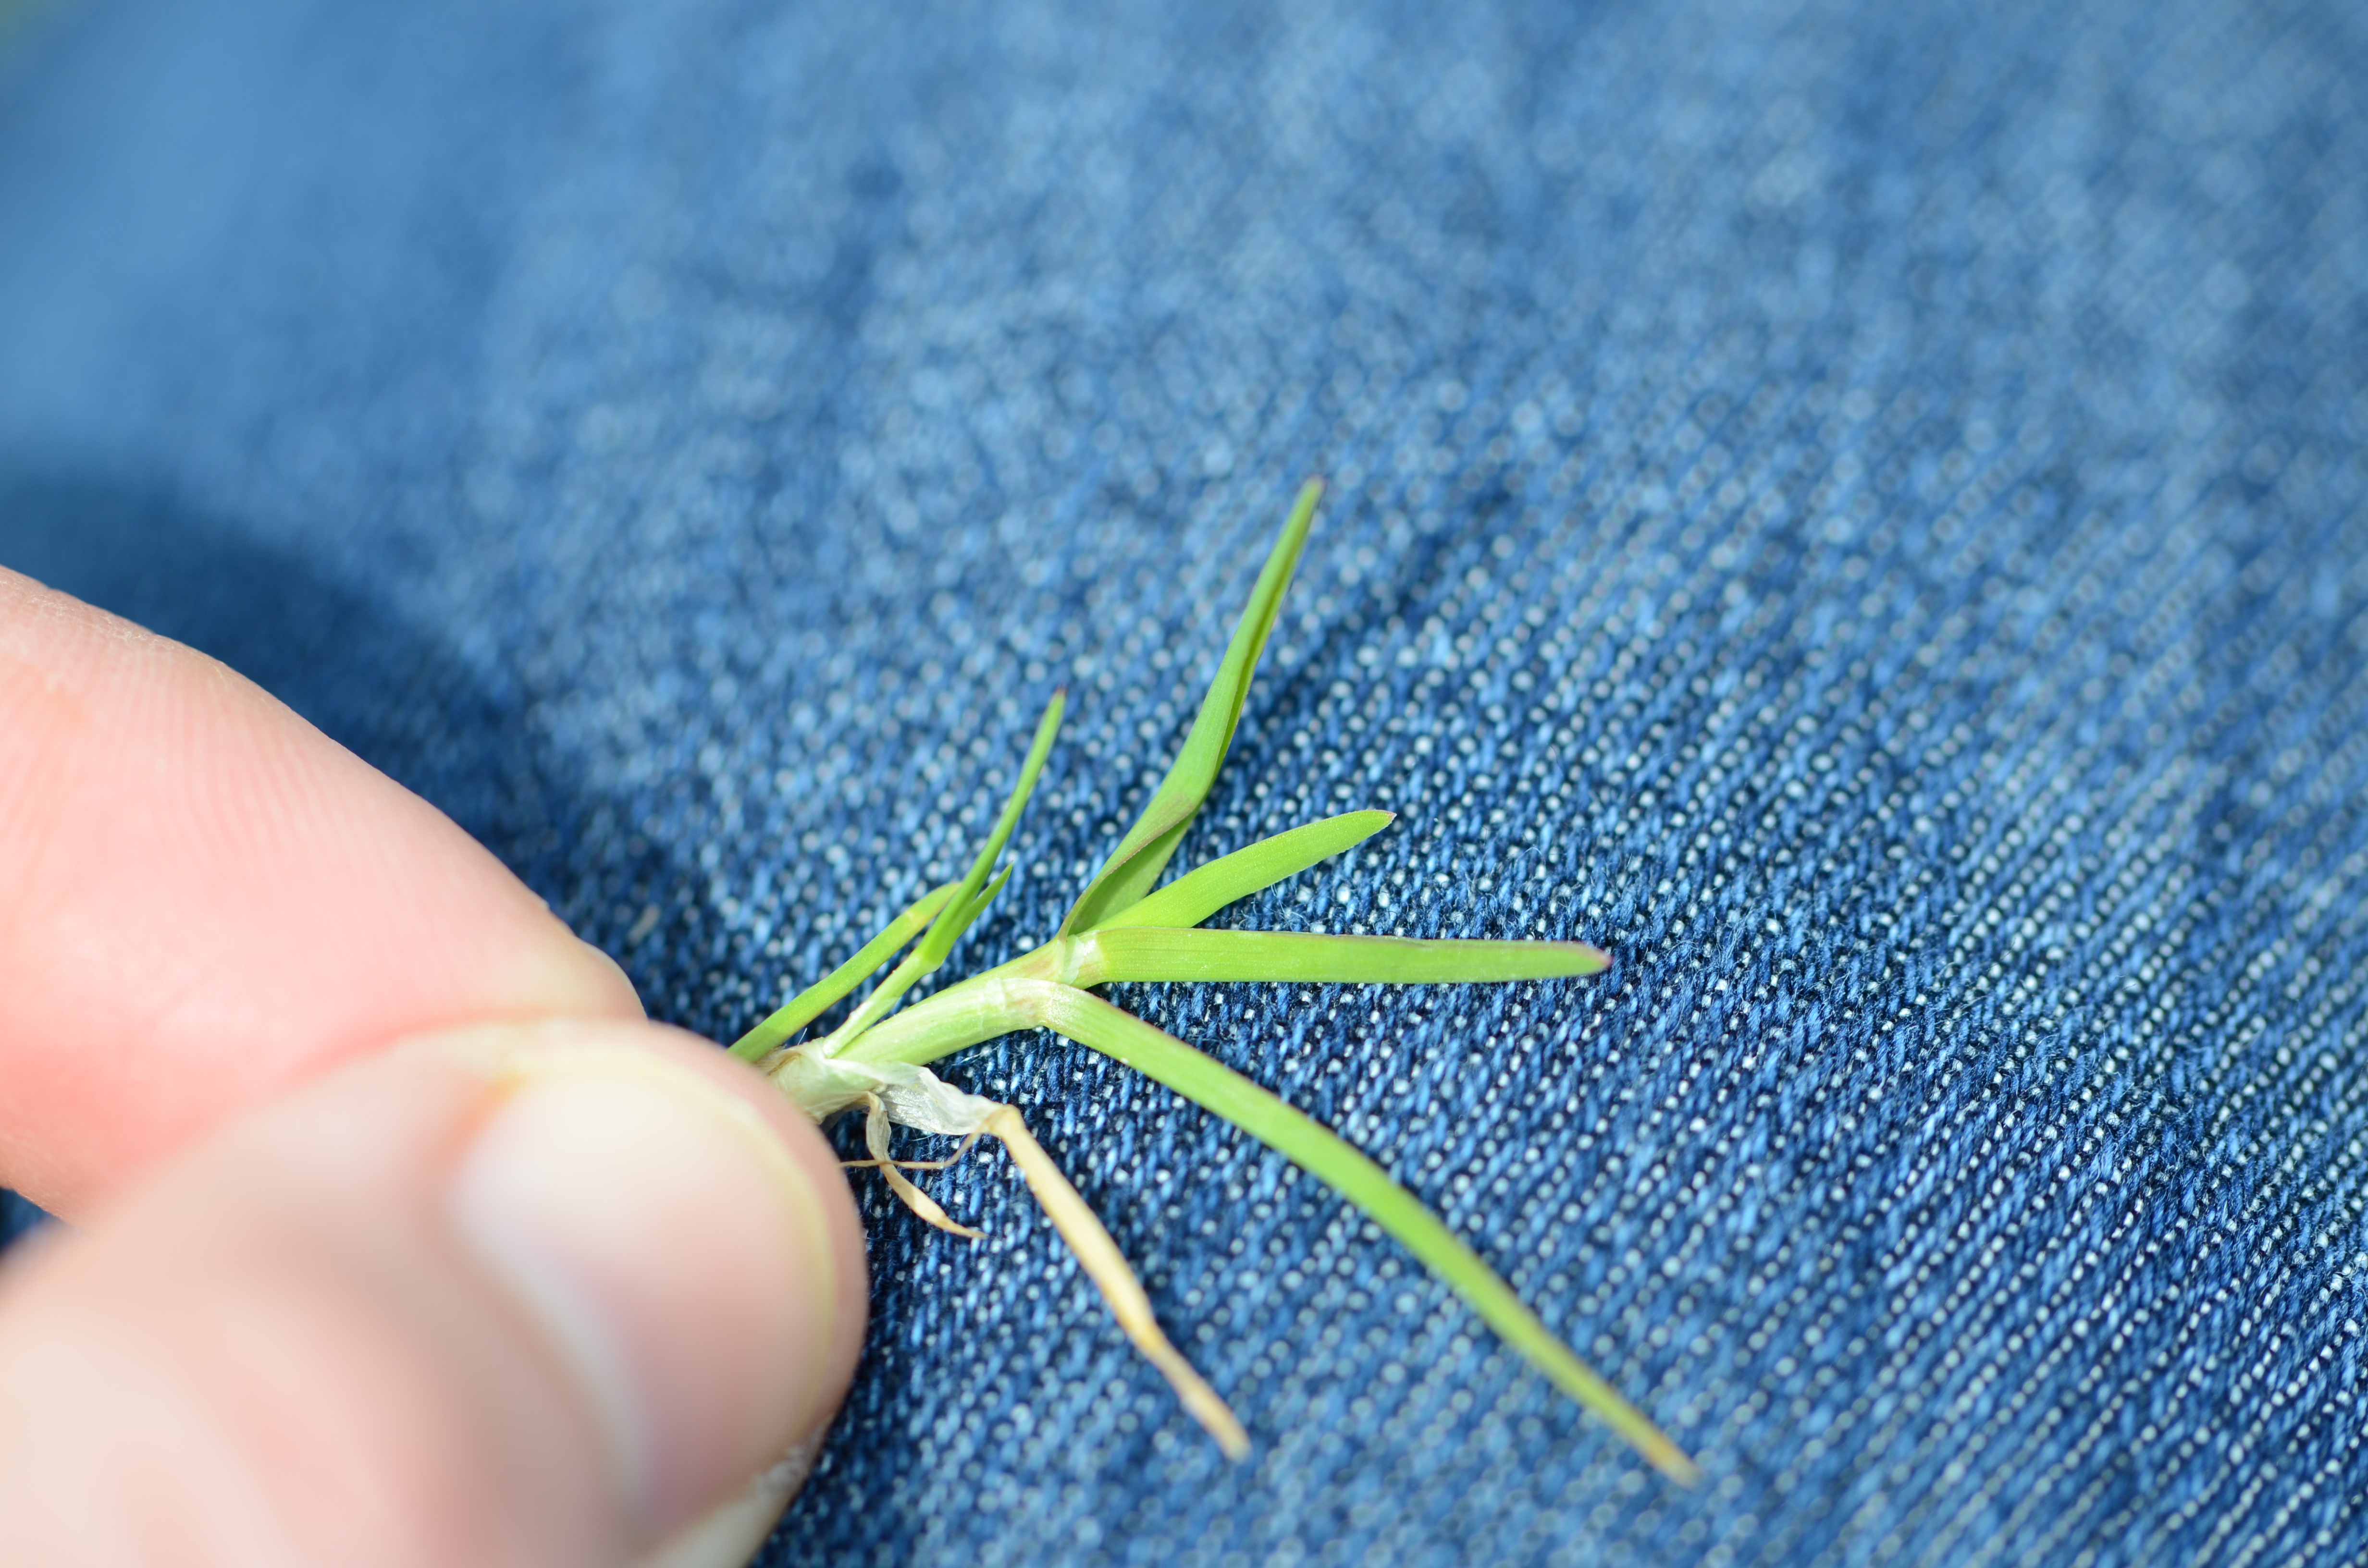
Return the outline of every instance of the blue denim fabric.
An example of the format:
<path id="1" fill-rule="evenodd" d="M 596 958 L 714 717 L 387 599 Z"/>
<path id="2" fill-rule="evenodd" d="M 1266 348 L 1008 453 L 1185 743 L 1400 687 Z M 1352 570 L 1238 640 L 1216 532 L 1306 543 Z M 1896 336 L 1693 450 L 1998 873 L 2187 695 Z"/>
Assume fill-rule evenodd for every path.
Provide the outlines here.
<path id="1" fill-rule="evenodd" d="M 1618 958 L 1599 980 L 1497 988 L 1121 987 L 1117 997 L 1343 1131 L 1431 1201 L 1709 1473 L 1691 1495 L 1656 1479 L 1314 1183 L 1155 1085 L 1041 1034 L 979 1050 L 948 1075 L 1018 1103 L 1143 1270 L 1159 1313 L 1256 1435 L 1251 1461 L 1227 1466 L 1123 1343 L 999 1155 L 932 1181 L 984 1244 L 931 1233 L 860 1180 L 875 1248 L 871 1347 L 825 1461 L 768 1551 L 768 1563 L 2330 1563 L 2368 1558 L 2362 1280 L 2368 1265 L 2368 26 L 2341 0 L 1551 5 L 327 5 L 324 0 L 79 0 L 21 19 L 0 98 L 0 555 L 217 650 L 463 821 L 630 970 L 655 1014 L 728 1039 L 961 860 L 1056 682 L 1074 717 L 1016 846 L 1024 869 L 956 961 L 973 968 L 1046 931 L 1167 762 L 1293 483 L 1322 470 L 1335 490 L 1187 864 L 1329 810 L 1388 806 L 1395 830 L 1220 924 L 1596 939 Z"/>
<path id="2" fill-rule="evenodd" d="M 6 1246 L 43 1222 L 44 1217 L 38 1208 L 13 1192 L 0 1191 L 0 1246 Z"/>

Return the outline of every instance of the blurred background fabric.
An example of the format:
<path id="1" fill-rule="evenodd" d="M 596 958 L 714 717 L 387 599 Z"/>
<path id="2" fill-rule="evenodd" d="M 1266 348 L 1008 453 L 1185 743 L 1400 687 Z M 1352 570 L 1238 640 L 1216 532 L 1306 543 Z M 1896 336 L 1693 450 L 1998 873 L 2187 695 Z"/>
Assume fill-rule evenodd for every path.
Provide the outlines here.
<path id="1" fill-rule="evenodd" d="M 46 1218 L 36 1207 L 15 1193 L 0 1190 L 0 1246 L 5 1246 L 43 1223 Z"/>
<path id="2" fill-rule="evenodd" d="M 1333 491 L 1187 865 L 1329 810 L 1389 807 L 1395 829 L 1219 924 L 1595 939 L 1618 960 L 1599 980 L 1504 988 L 1121 987 L 1119 996 L 1373 1151 L 1702 1462 L 1700 1493 L 1668 1486 L 1508 1354 L 1406 1256 L 1275 1157 L 1127 1072 L 1040 1034 L 975 1051 L 948 1076 L 1019 1105 L 1144 1272 L 1158 1312 L 1255 1434 L 1252 1460 L 1228 1466 L 1121 1339 L 999 1154 L 931 1180 L 981 1244 L 930 1233 L 860 1178 L 876 1270 L 871 1348 L 826 1456 L 763 1559 L 785 1564 L 2340 1563 L 2368 1557 L 2368 10 L 2335 0 L 1086 5 L 56 0 L 7 12 L 0 45 L 0 561 L 218 653 L 460 820 L 629 970 L 655 1015 L 728 1040 L 965 857 L 1056 683 L 1073 718 L 1016 846 L 1022 869 L 958 971 L 1042 937 L 1167 764 L 1295 483 L 1321 471 Z"/>

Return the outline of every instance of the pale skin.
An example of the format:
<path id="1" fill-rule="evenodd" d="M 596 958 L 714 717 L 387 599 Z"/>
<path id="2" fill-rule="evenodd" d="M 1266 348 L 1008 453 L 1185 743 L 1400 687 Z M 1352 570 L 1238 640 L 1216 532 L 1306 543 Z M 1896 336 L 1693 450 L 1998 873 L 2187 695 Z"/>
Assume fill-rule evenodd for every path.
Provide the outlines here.
<path id="1" fill-rule="evenodd" d="M 843 1394 L 862 1336 L 864 1258 L 856 1215 L 829 1146 L 755 1071 L 690 1037 L 649 1024 L 624 977 L 455 825 L 217 663 L 0 570 L 0 1178 L 74 1223 L 0 1267 L 0 1562 L 103 1565 L 723 1563 L 742 1561 L 799 1476 L 780 1457 L 810 1450 Z"/>

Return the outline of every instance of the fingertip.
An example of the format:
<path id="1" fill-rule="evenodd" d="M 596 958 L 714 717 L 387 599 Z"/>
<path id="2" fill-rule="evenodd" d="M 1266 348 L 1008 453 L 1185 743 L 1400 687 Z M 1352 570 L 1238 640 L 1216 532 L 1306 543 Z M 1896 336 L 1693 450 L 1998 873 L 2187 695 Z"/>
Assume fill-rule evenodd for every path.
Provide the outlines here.
<path id="1" fill-rule="evenodd" d="M 640 1001 L 614 960 L 580 942 L 535 894 L 454 823 L 218 662 L 10 574 L 0 573 L 0 1180 L 69 1215 L 242 1107 L 400 1036 L 472 1019 L 570 1015 L 641 1018 Z"/>
<path id="2" fill-rule="evenodd" d="M 851 1199 L 824 1142 L 755 1074 L 706 1044 L 652 1026 L 579 1020 L 473 1028 L 416 1041 L 324 1077 L 228 1126 L 0 1289 L 0 1561 L 85 1561 L 84 1551 L 43 1555 L 104 1517 L 127 1548 L 173 1539 L 172 1562 L 260 1564 L 341 1560 L 359 1539 L 389 1568 L 519 1561 L 626 1561 L 718 1506 L 745 1531 L 795 1488 L 780 1456 L 816 1443 L 842 1396 L 862 1334 L 862 1245 Z"/>
<path id="3" fill-rule="evenodd" d="M 548 1025 L 523 1030 L 477 1031 L 460 1054 L 486 1069 L 492 1096 L 455 1165 L 446 1200 L 454 1229 L 476 1261 L 559 1352 L 609 1432 L 635 1514 L 655 1532 L 681 1524 L 827 1419 L 844 1385 L 837 1365 L 860 1328 L 845 1312 L 851 1201 L 836 1168 L 814 1168 L 811 1128 L 780 1125 L 738 1074 L 720 1074 L 618 1030 Z"/>
<path id="4" fill-rule="evenodd" d="M 670 1026 L 597 1018 L 557 1018 L 471 1026 L 421 1035 L 396 1043 L 388 1053 L 395 1060 L 421 1058 L 455 1069 L 495 1090 L 545 1071 L 545 1065 L 619 1052 L 628 1062 L 653 1061 L 734 1105 L 738 1115 L 752 1119 L 791 1169 L 827 1244 L 827 1266 L 833 1285 L 817 1385 L 829 1393 L 814 1432 L 791 1432 L 791 1440 L 816 1434 L 826 1426 L 860 1358 L 869 1309 L 868 1256 L 861 1221 L 837 1153 L 819 1130 L 757 1071 L 700 1037 Z"/>
<path id="5" fill-rule="evenodd" d="M 585 949 L 602 980 L 597 987 L 587 986 L 587 990 L 598 993 L 586 998 L 589 1005 L 573 1011 L 593 1017 L 646 1017 L 646 1010 L 626 971 L 613 956 L 596 944 L 579 939 L 580 945 Z"/>

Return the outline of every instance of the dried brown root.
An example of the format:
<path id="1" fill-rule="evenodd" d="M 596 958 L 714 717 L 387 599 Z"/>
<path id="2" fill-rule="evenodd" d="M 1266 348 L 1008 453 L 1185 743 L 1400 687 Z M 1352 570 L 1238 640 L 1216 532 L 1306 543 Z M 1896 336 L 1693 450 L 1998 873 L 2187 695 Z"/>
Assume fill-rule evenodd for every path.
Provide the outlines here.
<path id="1" fill-rule="evenodd" d="M 983 1233 L 952 1221 L 942 1208 L 903 1175 L 898 1163 L 889 1156 L 889 1119 L 885 1105 L 877 1095 L 867 1095 L 866 1142 L 872 1159 L 863 1163 L 879 1168 L 894 1194 L 921 1219 L 943 1231 L 973 1240 L 983 1239 Z"/>
<path id="2" fill-rule="evenodd" d="M 967 1137 L 952 1155 L 938 1160 L 870 1159 L 840 1161 L 841 1169 L 868 1169 L 892 1167 L 901 1170 L 935 1171 L 948 1169 L 962 1161 L 982 1133 L 975 1131 Z"/>
<path id="3" fill-rule="evenodd" d="M 1029 1131 L 1014 1107 L 997 1106 L 980 1128 L 1002 1141 L 1040 1203 L 1103 1296 L 1122 1331 L 1170 1383 L 1187 1411 L 1205 1428 L 1229 1460 L 1241 1460 L 1251 1449 L 1247 1433 L 1224 1401 L 1163 1334 L 1137 1277 L 1101 1221 Z M 874 1153 L 884 1154 L 884 1134 Z"/>
<path id="4" fill-rule="evenodd" d="M 1187 1411 L 1205 1428 L 1229 1460 L 1244 1459 L 1251 1448 L 1247 1431 L 1224 1400 L 1167 1338 L 1157 1323 L 1146 1292 L 1107 1229 L 1031 1134 L 1014 1107 L 997 1104 L 978 1122 L 955 1155 L 941 1161 L 897 1161 L 889 1154 L 890 1111 L 880 1095 L 865 1095 L 867 1160 L 842 1162 L 848 1168 L 879 1168 L 896 1196 L 920 1218 L 938 1228 L 973 1240 L 983 1233 L 951 1220 L 944 1210 L 902 1174 L 905 1169 L 940 1169 L 960 1160 L 980 1134 L 992 1134 L 1005 1145 L 1039 1202 L 1106 1301 L 1122 1332 L 1169 1382 Z"/>

